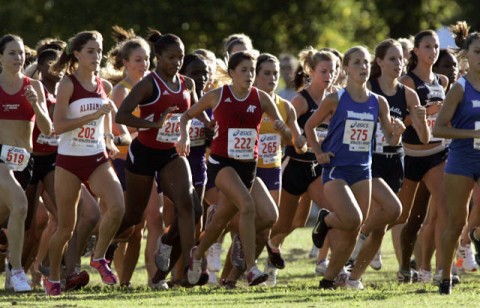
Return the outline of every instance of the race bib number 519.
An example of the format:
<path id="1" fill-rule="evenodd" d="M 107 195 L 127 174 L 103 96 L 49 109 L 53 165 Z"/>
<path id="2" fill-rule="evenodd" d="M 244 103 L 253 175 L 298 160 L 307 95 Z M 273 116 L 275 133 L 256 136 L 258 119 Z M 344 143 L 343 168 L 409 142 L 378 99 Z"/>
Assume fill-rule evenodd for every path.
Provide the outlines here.
<path id="1" fill-rule="evenodd" d="M 0 158 L 7 166 L 10 170 L 17 171 L 23 171 L 28 164 L 30 157 L 30 153 L 26 149 L 22 148 L 5 145 L 2 145 L 1 150 Z"/>
<path id="2" fill-rule="evenodd" d="M 373 134 L 374 126 L 374 122 L 372 121 L 356 120 L 346 119 L 344 134 L 343 139 L 343 143 L 349 145 L 349 150 L 355 152 L 367 152 L 370 150 L 371 142 Z"/>

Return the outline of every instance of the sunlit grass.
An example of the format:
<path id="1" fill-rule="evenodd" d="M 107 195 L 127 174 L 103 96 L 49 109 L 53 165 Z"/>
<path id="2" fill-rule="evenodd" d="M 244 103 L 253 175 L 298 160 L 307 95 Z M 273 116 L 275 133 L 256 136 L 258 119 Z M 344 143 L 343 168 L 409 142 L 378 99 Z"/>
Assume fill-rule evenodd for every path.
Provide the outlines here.
<path id="1" fill-rule="evenodd" d="M 393 252 L 389 233 L 382 248 L 383 268 L 378 272 L 369 268 L 362 281 L 366 288 L 362 291 L 344 290 L 326 291 L 318 289 L 319 278 L 314 275 L 314 260 L 307 257 L 311 247 L 310 228 L 303 228 L 296 231 L 288 237 L 283 250 L 287 263 L 286 269 L 279 271 L 276 288 L 262 287 L 248 288 L 244 282 L 239 282 L 237 289 L 227 290 L 214 286 L 208 286 L 192 288 L 177 288 L 166 291 L 151 291 L 146 286 L 146 273 L 142 259 L 133 278 L 133 290 L 126 290 L 102 286 L 98 274 L 91 272 L 90 286 L 81 291 L 68 293 L 58 298 L 49 298 L 40 290 L 24 295 L 18 295 L 10 292 L 0 291 L 0 306 L 4 307 L 13 305 L 37 307 L 51 306 L 62 307 L 133 307 L 172 306 L 193 307 L 204 306 L 227 307 L 250 307 L 254 306 L 291 307 L 385 307 L 433 306 L 438 307 L 453 306 L 479 306 L 477 293 L 480 283 L 476 272 L 462 275 L 462 283 L 454 288 L 454 293 L 450 296 L 439 296 L 435 286 L 422 284 L 400 285 L 395 282 L 395 273 L 398 268 Z M 259 260 L 260 269 L 264 267 L 265 252 Z M 89 270 L 87 266 L 88 261 L 83 259 L 84 268 Z M 0 285 L 3 286 L 4 276 L 0 276 Z"/>

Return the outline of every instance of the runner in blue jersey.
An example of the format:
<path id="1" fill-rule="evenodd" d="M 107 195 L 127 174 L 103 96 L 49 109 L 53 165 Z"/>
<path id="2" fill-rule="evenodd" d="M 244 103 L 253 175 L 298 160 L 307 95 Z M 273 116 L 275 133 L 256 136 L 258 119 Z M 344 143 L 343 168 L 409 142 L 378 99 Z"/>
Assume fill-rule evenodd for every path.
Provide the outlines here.
<path id="1" fill-rule="evenodd" d="M 398 144 L 405 127 L 401 121 L 390 118 L 388 102 L 384 98 L 369 91 L 367 85 L 370 72 L 370 55 L 364 47 L 354 47 L 346 52 L 343 62 L 344 68 L 348 76 L 348 81 L 346 87 L 337 93 L 327 96 L 322 102 L 319 107 L 306 123 L 304 128 L 308 142 L 315 154 L 318 162 L 324 167 L 322 175 L 325 195 L 333 212 L 321 208 L 311 237 L 317 247 L 322 247 L 327 234 L 330 233 L 331 261 L 320 284 L 320 288 L 328 289 L 335 288 L 334 279 L 347 261 L 354 247 L 359 230 L 368 212 L 371 196 L 371 179 L 372 141 L 377 122 L 380 119 L 387 142 L 392 145 Z M 314 129 L 331 114 L 331 118 L 327 135 L 324 141 L 320 145 Z"/>

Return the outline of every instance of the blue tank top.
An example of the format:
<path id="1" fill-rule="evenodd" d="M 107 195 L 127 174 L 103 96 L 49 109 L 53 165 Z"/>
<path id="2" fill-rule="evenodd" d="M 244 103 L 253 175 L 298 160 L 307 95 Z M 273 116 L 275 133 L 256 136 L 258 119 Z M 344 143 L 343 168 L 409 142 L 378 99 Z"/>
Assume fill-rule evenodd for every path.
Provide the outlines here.
<path id="1" fill-rule="evenodd" d="M 318 106 L 306 89 L 305 89 L 298 93 L 303 96 L 306 100 L 308 105 L 308 110 L 297 118 L 297 122 L 300 128 L 303 136 L 305 135 L 304 130 L 304 126 L 307 121 L 316 110 Z M 285 155 L 294 158 L 307 161 L 316 161 L 315 153 L 310 152 L 305 153 L 301 154 L 296 153 L 294 146 L 286 146 Z"/>
<path id="2" fill-rule="evenodd" d="M 461 77 L 457 82 L 463 87 L 464 91 L 463 99 L 458 105 L 456 110 L 451 120 L 452 127 L 459 129 L 470 129 L 468 130 L 480 129 L 480 92 L 473 87 L 468 80 L 463 77 Z M 480 142 L 478 142 L 478 149 L 474 148 L 474 138 L 466 138 L 464 139 L 453 139 L 449 146 L 449 156 L 452 152 L 456 153 L 460 153 L 465 156 L 480 159 Z"/>
<path id="3" fill-rule="evenodd" d="M 421 105 L 427 107 L 434 102 L 440 101 L 444 101 L 445 97 L 445 92 L 443 87 L 437 74 L 433 74 L 435 75 L 434 81 L 431 83 L 426 83 L 423 81 L 416 75 L 412 72 L 408 72 L 407 75 L 411 77 L 414 82 L 415 86 L 415 90 L 419 97 Z M 415 130 L 412 126 L 408 126 L 404 132 L 402 137 L 404 142 L 410 144 L 422 144 Z M 431 131 L 432 130 L 436 116 L 427 116 L 427 121 Z M 429 143 L 436 143 L 441 142 L 441 139 L 435 138 L 431 138 Z"/>
<path id="4" fill-rule="evenodd" d="M 389 96 L 384 93 L 381 88 L 379 84 L 378 79 L 370 79 L 371 88 L 372 92 L 384 96 L 387 100 L 389 104 L 390 112 L 390 116 L 397 118 L 404 121 L 408 113 L 405 92 L 405 86 L 400 83 L 397 84 L 397 88 L 396 92 L 393 96 Z M 385 146 L 384 144 L 382 152 L 385 153 L 398 153 L 403 149 L 402 145 L 396 146 Z M 377 141 L 375 138 L 375 150 L 377 147 Z"/>
<path id="5" fill-rule="evenodd" d="M 330 121 L 328 133 L 322 145 L 322 151 L 335 153 L 335 157 L 332 157 L 329 164 L 323 167 L 348 166 L 371 166 L 373 138 L 379 113 L 378 95 L 371 92 L 367 101 L 361 103 L 353 101 L 346 89 L 342 89 L 338 93 L 339 102 L 337 108 Z"/>

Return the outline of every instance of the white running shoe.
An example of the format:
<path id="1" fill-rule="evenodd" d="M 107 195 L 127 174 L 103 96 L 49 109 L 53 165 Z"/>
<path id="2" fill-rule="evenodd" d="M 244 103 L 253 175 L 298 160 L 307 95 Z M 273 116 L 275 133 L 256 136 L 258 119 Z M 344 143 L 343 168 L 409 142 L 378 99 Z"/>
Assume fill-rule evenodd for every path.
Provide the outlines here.
<path id="1" fill-rule="evenodd" d="M 148 285 L 151 289 L 158 290 L 168 290 L 169 288 L 169 286 L 166 280 L 161 280 L 157 283 L 154 283 L 150 281 L 148 284 Z"/>
<path id="2" fill-rule="evenodd" d="M 222 268 L 221 258 L 222 248 L 222 243 L 213 243 L 208 250 L 207 257 L 207 267 L 210 272 L 217 272 L 221 270 Z"/>
<path id="3" fill-rule="evenodd" d="M 170 264 L 170 257 L 173 247 L 162 242 L 162 237 L 164 236 L 160 236 L 157 241 L 157 250 L 154 256 L 155 262 L 157 268 L 165 272 L 169 270 Z"/>
<path id="4" fill-rule="evenodd" d="M 432 280 L 432 272 L 427 270 L 420 269 L 418 273 L 418 282 L 426 283 L 430 283 Z"/>
<path id="5" fill-rule="evenodd" d="M 32 290 L 30 285 L 29 285 L 27 277 L 23 269 L 19 270 L 12 270 L 12 274 L 10 280 L 11 286 L 13 287 L 14 291 L 18 293 L 23 292 L 29 292 Z"/>
<path id="6" fill-rule="evenodd" d="M 316 258 L 318 256 L 319 250 L 315 245 L 312 245 L 312 248 L 308 256 L 310 258 Z"/>
<path id="7" fill-rule="evenodd" d="M 378 271 L 379 270 L 382 268 L 382 261 L 381 254 L 381 250 L 379 249 L 370 263 L 370 265 L 373 269 Z"/>
<path id="8" fill-rule="evenodd" d="M 343 267 L 339 274 L 335 277 L 334 282 L 335 287 L 345 288 L 346 286 L 347 280 L 349 279 L 350 275 L 350 273 L 345 269 L 347 268 Z"/>
<path id="9" fill-rule="evenodd" d="M 457 250 L 457 258 L 461 258 L 463 262 L 458 262 L 457 265 L 460 268 L 466 271 L 477 271 L 479 266 L 476 262 L 474 254 L 471 248 L 470 244 L 463 245 L 463 246 L 460 244 Z"/>
<path id="10" fill-rule="evenodd" d="M 345 288 L 350 289 L 359 290 L 363 290 L 364 288 L 363 283 L 362 285 L 361 279 L 356 280 L 352 280 L 348 278 L 348 279 L 345 280 Z"/>
<path id="11" fill-rule="evenodd" d="M 264 271 L 268 276 L 268 278 L 265 282 L 266 287 L 267 286 L 271 286 L 272 287 L 276 285 L 277 269 L 274 265 L 270 264 L 270 263 L 267 258 L 267 260 Z"/>
<path id="12" fill-rule="evenodd" d="M 209 270 L 208 274 L 209 276 L 208 284 L 213 285 L 217 285 L 218 283 L 218 282 L 215 272 L 213 272 Z"/>
<path id="13" fill-rule="evenodd" d="M 315 270 L 315 274 L 319 276 L 324 276 L 324 274 L 327 269 L 329 264 L 329 260 L 327 259 L 323 259 L 325 260 L 317 261 L 316 263 Z"/>

